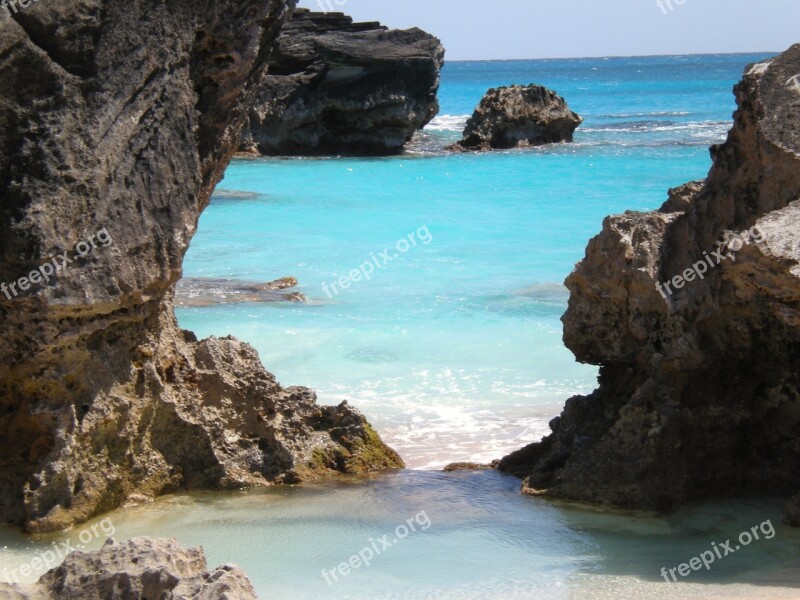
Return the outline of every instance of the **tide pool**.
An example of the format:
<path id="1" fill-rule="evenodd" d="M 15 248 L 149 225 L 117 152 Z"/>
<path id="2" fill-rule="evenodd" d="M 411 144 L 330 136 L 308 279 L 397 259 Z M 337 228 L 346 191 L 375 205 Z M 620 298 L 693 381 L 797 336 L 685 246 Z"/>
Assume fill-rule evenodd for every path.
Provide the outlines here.
<path id="1" fill-rule="evenodd" d="M 118 540 L 139 536 L 175 537 L 186 547 L 204 546 L 211 567 L 233 562 L 245 570 L 262 598 L 288 600 L 350 599 L 355 600 L 458 600 L 688 598 L 790 599 L 800 596 L 797 562 L 800 557 L 800 532 L 781 525 L 782 501 L 734 501 L 702 505 L 661 517 L 590 510 L 520 496 L 518 480 L 495 472 L 457 473 L 407 471 L 361 479 L 238 493 L 176 495 L 160 499 L 151 505 L 115 511 L 105 517 Z M 28 539 L 16 532 L 0 530 L 2 566 L 14 570 L 56 541 L 71 540 L 75 545 L 94 522 L 66 534 Z M 730 540 L 732 551 L 685 577 L 667 584 L 660 570 L 674 568 Z M 736 550 L 741 532 L 751 532 L 755 526 L 760 538 Z M 359 555 L 370 563 L 352 561 L 354 567 L 339 569 Z M 95 539 L 87 547 L 98 548 L 104 539 Z"/>

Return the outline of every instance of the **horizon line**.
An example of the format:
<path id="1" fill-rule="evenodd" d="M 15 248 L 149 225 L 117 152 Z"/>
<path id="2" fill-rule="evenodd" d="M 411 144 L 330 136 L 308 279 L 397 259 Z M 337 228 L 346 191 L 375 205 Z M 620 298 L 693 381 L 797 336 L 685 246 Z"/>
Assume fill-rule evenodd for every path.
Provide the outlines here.
<path id="1" fill-rule="evenodd" d="M 694 56 L 734 56 L 760 54 L 775 54 L 776 56 L 783 51 L 778 50 L 776 51 L 754 51 L 732 52 L 716 52 L 673 54 L 654 54 L 632 55 L 581 56 L 571 57 L 528 58 L 500 58 L 478 59 L 449 59 L 445 58 L 445 62 L 521 62 L 526 61 L 567 60 L 604 59 L 627 58 L 685 57 Z"/>

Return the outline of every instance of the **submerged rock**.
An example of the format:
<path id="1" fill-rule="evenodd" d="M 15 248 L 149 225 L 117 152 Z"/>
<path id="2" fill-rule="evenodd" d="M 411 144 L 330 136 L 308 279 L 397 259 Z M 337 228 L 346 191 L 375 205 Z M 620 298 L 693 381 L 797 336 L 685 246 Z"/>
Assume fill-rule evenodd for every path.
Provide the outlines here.
<path id="1" fill-rule="evenodd" d="M 592 395 L 570 398 L 561 416 L 551 422 L 552 435 L 503 459 L 500 469 L 524 478 L 523 489 L 534 494 L 632 508 L 663 508 L 693 499 L 734 494 L 793 494 L 800 489 L 800 144 L 800 89 L 790 79 L 800 71 L 800 44 L 773 60 L 749 67 L 735 90 L 738 106 L 727 142 L 712 149 L 714 163 L 707 180 L 673 190 L 663 209 L 648 213 L 629 212 L 605 219 L 602 233 L 590 242 L 585 257 L 567 281 L 571 295 L 564 323 L 566 344 L 581 362 L 601 365 L 599 387 Z M 797 523 L 797 499 L 787 510 L 787 521 Z"/>
<path id="2" fill-rule="evenodd" d="M 333 473 L 397 467 L 403 462 L 387 448 L 358 412 L 347 406 L 320 408 L 311 389 L 282 387 L 264 368 L 253 348 L 232 338 L 199 340 L 178 327 L 173 310 L 174 287 L 182 275 L 182 261 L 199 219 L 238 144 L 244 117 L 262 80 L 270 48 L 295 4 L 291 1 L 216 0 L 213 11 L 205 0 L 173 2 L 78 0 L 33 3 L 16 18 L 0 18 L 0 246 L 0 282 L 20 293 L 0 293 L 0 517 L 37 533 L 62 529 L 127 503 L 184 488 L 229 489 L 307 479 Z"/>
<path id="3" fill-rule="evenodd" d="M 299 291 L 291 291 L 294 287 L 298 286 L 298 281 L 293 276 L 262 284 L 244 282 L 235 280 L 206 278 L 184 278 L 176 285 L 175 296 L 175 307 L 204 307 L 222 304 L 257 303 L 288 302 L 307 302 L 307 297 Z"/>
<path id="4" fill-rule="evenodd" d="M 419 29 L 389 30 L 378 23 L 354 23 L 351 18 L 340 13 L 314 13 L 304 9 L 298 9 L 278 40 L 270 64 L 269 72 L 259 89 L 256 101 L 249 113 L 249 125 L 244 130 L 240 150 L 252 154 L 275 155 L 387 155 L 399 153 L 417 130 L 422 129 L 439 111 L 437 95 L 444 50 L 439 40 Z"/>
<path id="5" fill-rule="evenodd" d="M 252 584 L 242 570 L 232 565 L 226 565 L 209 572 L 203 548 L 183 549 L 176 540 L 166 539 L 134 538 L 121 544 L 110 540 L 97 552 L 76 551 L 68 555 L 62 564 L 43 575 L 36 584 L 24 585 L 0 584 L 0 598 L 7 599 L 49 600 L 64 599 L 98 600 L 161 599 L 169 598 L 191 600 L 256 600 L 257 596 Z"/>
<path id="6" fill-rule="evenodd" d="M 469 462 L 459 462 L 451 463 L 444 467 L 443 472 L 471 471 L 492 470 L 497 468 L 499 464 L 499 460 L 496 460 L 488 464 Z"/>
<path id="7" fill-rule="evenodd" d="M 480 150 L 507 149 L 563 142 L 572 142 L 575 129 L 582 123 L 583 119 L 569 109 L 565 100 L 554 92 L 542 86 L 536 85 L 493 88 L 489 90 L 467 123 L 462 140 L 450 148 L 456 150 Z"/>

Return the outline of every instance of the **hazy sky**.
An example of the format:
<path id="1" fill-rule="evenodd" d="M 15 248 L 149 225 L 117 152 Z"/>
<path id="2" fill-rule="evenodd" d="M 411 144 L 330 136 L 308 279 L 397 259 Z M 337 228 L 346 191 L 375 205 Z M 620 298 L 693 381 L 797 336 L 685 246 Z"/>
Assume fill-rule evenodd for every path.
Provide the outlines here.
<path id="1" fill-rule="evenodd" d="M 393 28 L 419 27 L 442 38 L 450 60 L 523 58 L 533 58 L 781 51 L 800 40 L 800 0 L 661 0 L 663 8 L 659 8 L 658 0 L 300 0 L 300 7 L 346 12 L 358 20 L 378 20 Z"/>

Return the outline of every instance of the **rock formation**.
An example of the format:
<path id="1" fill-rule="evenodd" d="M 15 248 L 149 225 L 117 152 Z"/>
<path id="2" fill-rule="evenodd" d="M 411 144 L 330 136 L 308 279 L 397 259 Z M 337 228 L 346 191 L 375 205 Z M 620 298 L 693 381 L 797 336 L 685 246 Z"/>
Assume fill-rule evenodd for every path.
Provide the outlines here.
<path id="1" fill-rule="evenodd" d="M 155 3 L 143 0 L 51 0 L 35 3 L 0 21 L 0 290 L 0 517 L 38 532 L 61 529 L 123 504 L 129 496 L 149 497 L 185 487 L 223 489 L 296 481 L 338 471 L 358 472 L 402 465 L 397 455 L 383 444 L 361 415 L 348 406 L 319 408 L 310 389 L 280 387 L 250 346 L 230 338 L 200 341 L 178 327 L 173 310 L 173 288 L 181 276 L 182 261 L 200 216 L 237 146 L 245 114 L 262 79 L 272 43 L 294 6 L 293 0 L 184 0 L 178 3 Z"/>
<path id="2" fill-rule="evenodd" d="M 524 478 L 524 490 L 532 494 L 634 508 L 663 508 L 692 499 L 741 494 L 792 494 L 800 489 L 800 184 L 800 87 L 792 83 L 800 70 L 800 44 L 775 59 L 749 67 L 735 90 L 738 106 L 727 142 L 711 149 L 714 163 L 707 180 L 674 190 L 662 209 L 649 213 L 630 212 L 605 219 L 602 233 L 590 242 L 584 259 L 566 282 L 572 294 L 564 320 L 566 344 L 581 362 L 601 365 L 599 387 L 591 396 L 570 398 L 561 416 L 551 421 L 552 435 L 503 459 L 501 469 Z M 797 500 L 789 518 L 797 520 Z"/>
<path id="3" fill-rule="evenodd" d="M 572 142 L 575 129 L 582 123 L 583 119 L 569 109 L 565 100 L 554 92 L 540 85 L 516 86 L 489 89 L 472 116 L 468 121 L 461 141 L 450 148 L 454 150 L 480 150 L 507 149 L 563 142 Z"/>
<path id="4" fill-rule="evenodd" d="M 279 38 L 270 62 L 269 73 L 259 91 L 242 138 L 241 150 L 252 154 L 275 155 L 388 155 L 399 153 L 417 130 L 421 129 L 439 112 L 437 94 L 444 50 L 439 40 L 419 29 L 389 30 L 377 23 L 353 23 L 352 19 L 340 13 L 313 13 L 306 10 L 298 10 Z"/>
<path id="5" fill-rule="evenodd" d="M 0 584 L 0 600 L 49 600 L 70 599 L 93 600 L 127 600 L 132 598 L 153 599 L 214 600 L 257 600 L 257 595 L 249 579 L 238 567 L 226 565 L 209 572 L 205 555 L 201 548 L 186 550 L 174 540 L 155 540 L 148 538 L 136 538 L 123 543 L 116 543 L 110 539 L 99 551 L 90 553 L 79 551 L 72 552 L 62 564 L 46 573 L 33 585 Z"/>

